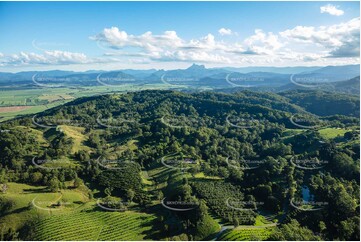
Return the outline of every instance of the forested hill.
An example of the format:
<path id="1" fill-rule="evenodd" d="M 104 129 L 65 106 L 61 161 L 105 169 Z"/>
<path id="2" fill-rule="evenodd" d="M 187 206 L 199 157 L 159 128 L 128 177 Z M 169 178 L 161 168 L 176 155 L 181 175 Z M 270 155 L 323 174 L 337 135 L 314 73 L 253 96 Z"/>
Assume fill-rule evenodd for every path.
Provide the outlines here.
<path id="1" fill-rule="evenodd" d="M 123 95 L 109 95 L 79 98 L 65 105 L 51 109 L 38 116 L 56 115 L 60 118 L 75 118 L 87 122 L 89 121 L 95 124 L 97 115 L 103 117 L 116 117 L 125 112 L 129 112 L 143 119 L 148 118 L 159 118 L 166 114 L 171 115 L 194 115 L 199 116 L 206 115 L 220 118 L 229 115 L 229 111 L 234 110 L 256 116 L 275 120 L 275 118 L 283 123 L 287 124 L 287 119 L 291 114 L 298 113 L 310 113 L 321 116 L 343 115 L 347 116 L 358 117 L 360 108 L 359 97 L 350 95 L 318 91 L 306 91 L 299 90 L 280 93 L 281 94 L 247 91 L 243 91 L 232 94 L 227 94 L 211 92 L 193 93 L 192 94 L 172 91 L 146 91 L 130 93 Z"/>
<path id="2" fill-rule="evenodd" d="M 283 92 L 278 94 L 287 98 L 290 102 L 300 106 L 306 110 L 317 115 L 323 116 L 336 115 L 336 114 L 356 117 L 360 117 L 360 100 L 358 96 L 349 94 L 342 94 L 327 92 L 320 91 L 298 90 Z"/>
<path id="3" fill-rule="evenodd" d="M 113 214 L 136 217 L 141 216 L 155 221 L 143 225 L 131 222 L 134 240 L 150 239 L 157 240 L 206 240 L 214 237 L 220 229 L 220 224 L 231 227 L 222 236 L 227 239 L 244 237 L 248 240 L 255 239 L 244 229 L 258 229 L 259 239 L 282 240 L 359 240 L 359 234 L 359 162 L 360 150 L 359 137 L 358 98 L 321 92 L 293 91 L 279 94 L 244 91 L 231 94 L 209 92 L 187 93 L 171 91 L 147 91 L 123 93 L 81 98 L 37 114 L 18 118 L 0 124 L 0 182 L 6 191 L 0 199 L 0 224 L 4 229 L 4 238 L 8 240 L 35 240 L 39 238 L 74 240 L 76 232 L 65 233 L 73 228 L 88 230 L 86 223 L 76 223 L 77 219 L 85 216 L 91 221 Z M 118 229 L 113 240 L 127 240 L 128 224 L 115 224 L 116 219 L 103 219 L 104 231 Z M 35 194 L 26 195 L 30 190 L 50 203 L 42 217 L 37 215 L 40 205 L 33 207 Z M 58 235 L 47 230 L 49 226 L 55 229 L 57 218 L 72 221 L 64 225 Z M 303 203 L 304 189 L 313 196 L 309 203 Z M 100 234 L 109 235 L 101 230 L 88 240 L 96 240 Z M 173 207 L 165 206 L 166 202 L 176 202 Z M 64 214 L 55 214 L 54 207 Z M 27 219 L 13 219 L 12 215 Z"/>

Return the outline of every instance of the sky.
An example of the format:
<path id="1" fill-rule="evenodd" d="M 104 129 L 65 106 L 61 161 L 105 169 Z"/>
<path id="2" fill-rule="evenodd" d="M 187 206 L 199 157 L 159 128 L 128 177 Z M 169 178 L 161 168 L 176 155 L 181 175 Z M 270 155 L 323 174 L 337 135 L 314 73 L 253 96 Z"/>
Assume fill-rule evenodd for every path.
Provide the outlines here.
<path id="1" fill-rule="evenodd" d="M 360 63 L 360 10 L 359 2 L 326 2 L 321 2 L 0 2 L 0 71 L 16 72 L 30 70 L 51 70 L 56 69 L 82 71 L 87 70 L 142 69 L 168 69 L 185 68 L 193 63 L 202 64 L 208 67 L 280 66 L 318 66 L 355 64 Z"/>

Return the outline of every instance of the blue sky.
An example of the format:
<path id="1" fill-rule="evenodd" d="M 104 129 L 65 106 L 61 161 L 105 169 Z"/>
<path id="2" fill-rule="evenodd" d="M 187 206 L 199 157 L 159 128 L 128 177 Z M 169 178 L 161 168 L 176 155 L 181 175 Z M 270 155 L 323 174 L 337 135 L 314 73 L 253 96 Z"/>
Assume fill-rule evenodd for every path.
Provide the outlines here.
<path id="1" fill-rule="evenodd" d="M 99 69 L 145 68 L 168 68 L 185 67 L 194 62 L 210 66 L 279 66 L 345 64 L 359 62 L 359 2 L 0 2 L 0 71 L 16 71 L 38 69 L 71 69 L 76 70 Z"/>

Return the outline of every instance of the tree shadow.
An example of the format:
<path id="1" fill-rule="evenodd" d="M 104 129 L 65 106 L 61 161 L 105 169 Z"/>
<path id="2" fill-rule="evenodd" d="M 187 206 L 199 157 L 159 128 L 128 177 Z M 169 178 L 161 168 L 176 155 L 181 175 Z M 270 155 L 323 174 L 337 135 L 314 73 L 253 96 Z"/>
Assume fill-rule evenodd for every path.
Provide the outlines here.
<path id="1" fill-rule="evenodd" d="M 37 189 L 31 188 L 27 188 L 29 189 L 23 189 L 24 193 L 50 193 L 52 192 L 47 189 L 49 188 L 35 188 Z"/>

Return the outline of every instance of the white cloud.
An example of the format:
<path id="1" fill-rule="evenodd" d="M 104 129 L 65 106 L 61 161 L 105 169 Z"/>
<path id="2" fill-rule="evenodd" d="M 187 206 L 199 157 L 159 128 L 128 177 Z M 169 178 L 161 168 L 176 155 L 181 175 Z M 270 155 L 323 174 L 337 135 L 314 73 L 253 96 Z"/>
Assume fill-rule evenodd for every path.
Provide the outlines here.
<path id="1" fill-rule="evenodd" d="M 185 40 L 180 38 L 175 31 L 167 31 L 160 35 L 154 35 L 150 32 L 147 32 L 138 36 L 132 35 L 120 30 L 117 27 L 105 28 L 101 33 L 89 38 L 96 41 L 101 48 L 105 48 L 107 55 L 124 55 L 128 49 L 127 55 L 135 56 L 136 55 L 162 61 L 167 60 L 178 61 L 197 61 L 208 62 L 212 61 L 216 62 L 225 61 L 229 61 L 230 57 L 226 54 L 240 52 L 245 51 L 238 43 L 224 43 L 216 40 L 215 36 L 210 33 L 203 37 L 197 39 Z M 139 48 L 135 51 L 130 49 L 130 47 L 135 48 L 133 47 Z"/>
<path id="2" fill-rule="evenodd" d="M 154 35 L 149 31 L 139 36 L 129 35 L 124 31 L 120 30 L 116 27 L 109 28 L 105 28 L 101 33 L 89 38 L 103 44 L 105 43 L 109 46 L 104 46 L 104 48 L 110 47 L 113 48 L 132 47 L 136 47 L 144 49 L 150 51 L 160 51 L 164 47 L 176 47 L 182 45 L 182 41 L 177 35 L 175 31 L 166 31 L 160 35 Z"/>
<path id="3" fill-rule="evenodd" d="M 346 57 L 355 56 L 355 57 L 360 55 L 359 44 L 360 46 L 360 18 L 355 18 L 347 22 L 333 25 L 329 26 L 322 26 L 317 28 L 312 26 L 298 26 L 292 29 L 281 32 L 280 33 L 281 36 L 291 41 L 299 42 L 307 44 L 313 46 L 318 46 L 330 52 L 330 56 L 337 57 Z"/>
<path id="4" fill-rule="evenodd" d="M 320 12 L 323 13 L 327 13 L 331 15 L 338 16 L 340 16 L 344 14 L 344 11 L 340 9 L 336 8 L 338 7 L 331 4 L 328 4 L 320 7 Z"/>
<path id="5" fill-rule="evenodd" d="M 360 18 L 356 18 L 343 23 L 326 26 L 299 26 L 279 32 L 267 32 L 261 29 L 256 29 L 254 34 L 233 40 L 220 40 L 210 33 L 202 37 L 187 40 L 179 37 L 176 31 L 170 30 L 157 35 L 149 31 L 137 36 L 115 27 L 106 28 L 96 35 L 91 37 L 104 51 L 101 57 L 89 57 L 82 53 L 54 50 L 36 50 L 40 53 L 25 52 L 9 55 L 0 53 L 0 66 L 62 65 L 81 64 L 85 66 L 93 66 L 98 63 L 102 63 L 102 68 L 107 65 L 114 67 L 128 65 L 147 65 L 152 68 L 173 65 L 181 66 L 189 62 L 206 63 L 210 65 L 229 65 L 305 65 L 335 65 L 339 63 L 358 63 L 360 51 Z M 236 32 L 231 31 L 232 35 L 237 36 Z"/>
<path id="6" fill-rule="evenodd" d="M 78 53 L 63 51 L 56 50 L 52 51 L 46 51 L 42 54 L 22 52 L 15 54 L 8 55 L 2 54 L 0 61 L 3 65 L 12 65 L 16 66 L 21 65 L 32 65 L 36 64 L 47 65 L 61 65 L 85 63 L 90 63 L 86 55 L 82 53 Z"/>
<path id="7" fill-rule="evenodd" d="M 230 29 L 224 28 L 222 28 L 218 30 L 219 34 L 223 36 L 224 35 L 231 35 L 232 34 L 232 30 Z"/>
<path id="8" fill-rule="evenodd" d="M 160 35 L 155 35 L 150 32 L 147 32 L 138 36 L 132 35 L 120 30 L 116 27 L 109 28 L 106 28 L 100 33 L 89 38 L 96 41 L 101 48 L 105 49 L 108 55 L 123 55 L 148 57 L 153 60 L 166 61 L 166 60 L 173 61 L 187 61 L 201 61 L 205 62 L 216 61 L 227 61 L 227 57 L 222 57 L 220 53 L 213 53 L 226 50 L 230 48 L 223 43 L 216 41 L 214 35 L 210 34 L 200 38 L 187 41 L 180 38 L 175 31 L 166 31 Z M 134 51 L 129 48 L 138 48 Z M 130 50 L 127 52 L 124 50 Z"/>
<path id="9" fill-rule="evenodd" d="M 263 54 L 272 55 L 276 50 L 280 49 L 283 45 L 278 39 L 278 36 L 272 33 L 273 32 L 265 33 L 260 29 L 255 29 L 255 34 L 251 36 L 244 40 L 245 46 L 249 47 L 248 48 L 248 51 L 252 52 L 256 54 Z"/>

